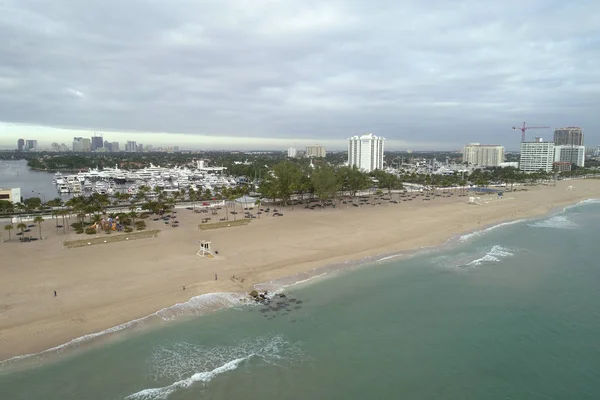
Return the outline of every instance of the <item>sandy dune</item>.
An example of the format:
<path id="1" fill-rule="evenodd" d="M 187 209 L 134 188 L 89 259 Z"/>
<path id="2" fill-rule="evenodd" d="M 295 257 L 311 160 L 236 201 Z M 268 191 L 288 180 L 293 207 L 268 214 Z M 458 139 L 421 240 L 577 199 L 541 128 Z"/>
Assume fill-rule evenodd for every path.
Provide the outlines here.
<path id="1" fill-rule="evenodd" d="M 378 206 L 346 207 L 325 210 L 285 209 L 283 217 L 262 216 L 246 226 L 199 232 L 197 227 L 203 215 L 179 209 L 180 228 L 176 228 L 150 221 L 149 228 L 163 230 L 156 238 L 71 249 L 64 248 L 62 242 L 67 239 L 82 239 L 81 235 L 64 234 L 61 230 L 55 232 L 52 221 L 46 221 L 43 226 L 44 241 L 21 243 L 16 240 L 1 243 L 0 282 L 0 360 L 21 354 L 40 351 L 67 342 L 72 339 L 151 314 L 160 309 L 203 293 L 239 291 L 248 291 L 257 283 L 265 282 L 322 266 L 373 255 L 414 249 L 441 244 L 451 237 L 504 221 L 545 214 L 553 208 L 600 196 L 600 180 L 560 181 L 557 186 L 529 187 L 527 191 L 506 193 L 502 201 L 491 195 L 481 197 L 482 205 L 468 205 L 465 197 L 438 198 L 426 202 L 419 198 L 398 204 L 384 203 Z M 219 254 L 214 260 L 196 256 L 199 239 L 210 240 Z M 244 282 L 229 280 L 232 275 L 244 278 Z M 574 190 L 567 190 L 568 185 L 574 185 Z M 52 297 L 55 289 L 59 296 Z"/>

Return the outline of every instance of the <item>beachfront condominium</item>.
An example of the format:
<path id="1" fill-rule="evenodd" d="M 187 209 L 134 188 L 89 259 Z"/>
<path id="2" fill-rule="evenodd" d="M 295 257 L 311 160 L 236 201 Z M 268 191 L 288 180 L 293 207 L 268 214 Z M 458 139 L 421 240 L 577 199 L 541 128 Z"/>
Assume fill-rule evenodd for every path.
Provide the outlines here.
<path id="1" fill-rule="evenodd" d="M 566 145 L 564 146 L 554 146 L 554 155 L 555 153 L 554 162 L 566 162 L 570 163 L 579 167 L 585 167 L 585 146 L 574 146 Z"/>
<path id="2" fill-rule="evenodd" d="M 314 158 L 312 157 L 318 158 L 322 158 L 326 156 L 326 152 L 325 147 L 318 145 L 310 145 L 306 147 L 306 156 L 309 157 Z"/>
<path id="3" fill-rule="evenodd" d="M 355 166 L 359 169 L 365 172 L 371 172 L 377 169 L 383 169 L 384 143 L 385 139 L 381 137 L 378 137 L 371 133 L 370 133 L 359 136 L 355 136 L 348 138 L 348 164 L 351 168 Z"/>
<path id="4" fill-rule="evenodd" d="M 23 151 L 24 149 L 25 144 L 25 140 L 23 139 L 18 139 L 17 146 L 18 151 Z"/>
<path id="5" fill-rule="evenodd" d="M 554 159 L 554 142 L 546 142 L 539 140 L 541 141 L 527 142 L 522 142 L 520 154 L 519 169 L 525 172 L 536 172 L 543 171 L 547 172 L 552 171 Z"/>
<path id="6" fill-rule="evenodd" d="M 473 165 L 487 167 L 498 167 L 504 160 L 504 147 L 499 145 L 482 145 L 478 143 L 472 143 L 465 146 L 463 150 L 463 162 L 469 165 Z"/>
<path id="7" fill-rule="evenodd" d="M 584 146 L 584 135 L 582 129 L 578 127 L 566 127 L 562 128 L 555 129 L 554 134 L 554 146 Z"/>

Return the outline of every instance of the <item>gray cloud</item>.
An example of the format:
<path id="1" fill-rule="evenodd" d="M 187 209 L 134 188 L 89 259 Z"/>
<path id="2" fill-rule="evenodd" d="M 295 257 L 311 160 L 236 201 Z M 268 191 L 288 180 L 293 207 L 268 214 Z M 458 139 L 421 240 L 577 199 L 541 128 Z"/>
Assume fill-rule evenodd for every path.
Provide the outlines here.
<path id="1" fill-rule="evenodd" d="M 342 139 L 356 132 L 371 131 L 391 139 L 456 147 L 467 141 L 497 142 L 515 148 L 519 140 L 509 127 L 522 121 L 553 126 L 578 125 L 585 128 L 588 143 L 598 143 L 600 96 L 600 22 L 600 4 L 594 1 L 563 2 L 542 0 L 489 2 L 475 1 L 432 1 L 350 0 L 346 1 L 226 0 L 203 1 L 107 0 L 60 0 L 49 2 L 30 0 L 3 0 L 0 11 L 0 121 L 109 130 L 127 130 L 249 137 Z"/>

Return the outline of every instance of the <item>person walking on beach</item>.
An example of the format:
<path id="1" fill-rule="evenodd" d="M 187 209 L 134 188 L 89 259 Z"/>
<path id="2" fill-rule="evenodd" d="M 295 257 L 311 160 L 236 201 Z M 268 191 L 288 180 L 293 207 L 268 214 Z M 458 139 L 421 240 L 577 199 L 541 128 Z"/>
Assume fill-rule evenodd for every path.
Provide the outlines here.
<path id="1" fill-rule="evenodd" d="M 185 290 L 185 286 L 183 286 L 183 290 Z"/>
<path id="2" fill-rule="evenodd" d="M 215 272 L 215 281 L 218 280 L 217 274 Z"/>
<path id="3" fill-rule="evenodd" d="M 57 293 L 55 289 L 54 292 L 54 297 L 57 297 Z"/>

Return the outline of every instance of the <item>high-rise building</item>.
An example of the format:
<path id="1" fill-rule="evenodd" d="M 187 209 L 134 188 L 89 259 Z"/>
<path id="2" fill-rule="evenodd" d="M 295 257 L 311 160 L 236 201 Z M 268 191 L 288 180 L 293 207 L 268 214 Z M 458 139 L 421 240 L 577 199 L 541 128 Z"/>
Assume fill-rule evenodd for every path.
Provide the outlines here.
<path id="1" fill-rule="evenodd" d="M 141 143 L 137 145 L 137 152 L 144 152 L 144 145 Z"/>
<path id="2" fill-rule="evenodd" d="M 75 152 L 82 152 L 83 150 L 83 144 L 82 142 L 83 138 L 81 137 L 75 137 L 73 138 L 72 147 L 72 151 Z"/>
<path id="3" fill-rule="evenodd" d="M 355 166 L 361 170 L 366 172 L 370 172 L 376 169 L 383 169 L 384 145 L 385 138 L 377 137 L 371 133 L 360 136 L 353 136 L 348 139 L 348 165 L 351 167 Z"/>
<path id="4" fill-rule="evenodd" d="M 91 139 L 91 151 L 95 151 L 98 149 L 103 148 L 103 140 L 102 136 L 93 136 Z"/>
<path id="5" fill-rule="evenodd" d="M 578 127 L 567 127 L 555 129 L 554 134 L 554 144 L 558 146 L 562 146 L 566 145 L 573 146 L 584 146 L 584 135 L 582 129 Z"/>
<path id="6" fill-rule="evenodd" d="M 180 147 L 178 146 L 173 146 L 173 150 L 174 152 L 178 152 L 180 151 Z"/>
<path id="7" fill-rule="evenodd" d="M 91 139 L 89 138 L 82 138 L 81 142 L 82 144 L 82 152 L 88 152 L 92 151 L 91 148 Z"/>
<path id="8" fill-rule="evenodd" d="M 538 172 L 541 170 L 547 172 L 552 170 L 554 159 L 554 142 L 542 142 L 521 142 L 521 148 L 519 166 L 519 170 L 526 172 Z"/>
<path id="9" fill-rule="evenodd" d="M 478 143 L 472 143 L 465 146 L 463 150 L 463 161 L 471 165 L 475 165 L 487 167 L 495 167 L 500 165 L 504 160 L 504 147 L 499 145 L 482 145 Z"/>
<path id="10" fill-rule="evenodd" d="M 114 152 L 118 152 L 120 151 L 119 142 L 112 142 L 111 145 L 111 151 Z"/>
<path id="11" fill-rule="evenodd" d="M 326 156 L 326 152 L 325 147 L 318 145 L 310 145 L 306 147 L 306 155 L 307 157 L 311 157 L 322 158 Z"/>
<path id="12" fill-rule="evenodd" d="M 585 146 L 554 146 L 554 150 L 555 154 L 554 159 L 555 162 L 568 162 L 575 165 L 579 167 L 585 167 Z"/>
<path id="13" fill-rule="evenodd" d="M 293 147 L 289 147 L 287 151 L 287 156 L 290 158 L 295 158 L 297 155 L 297 149 Z"/>
<path id="14" fill-rule="evenodd" d="M 135 141 L 127 141 L 125 148 L 125 151 L 128 152 L 136 152 L 137 150 L 137 145 Z"/>
<path id="15" fill-rule="evenodd" d="M 25 149 L 29 151 L 37 151 L 37 149 L 38 143 L 37 145 L 37 140 L 26 140 L 25 145 Z"/>
<path id="16" fill-rule="evenodd" d="M 112 152 L 112 143 L 111 143 L 106 140 L 105 140 L 103 144 L 103 147 L 107 150 L 105 151 Z"/>
<path id="17" fill-rule="evenodd" d="M 63 152 L 67 152 L 69 151 L 69 147 L 66 144 L 62 143 L 59 146 L 58 151 Z"/>
<path id="18" fill-rule="evenodd" d="M 22 151 L 24 150 L 25 140 L 23 139 L 18 139 L 17 146 L 18 144 L 18 151 Z"/>

